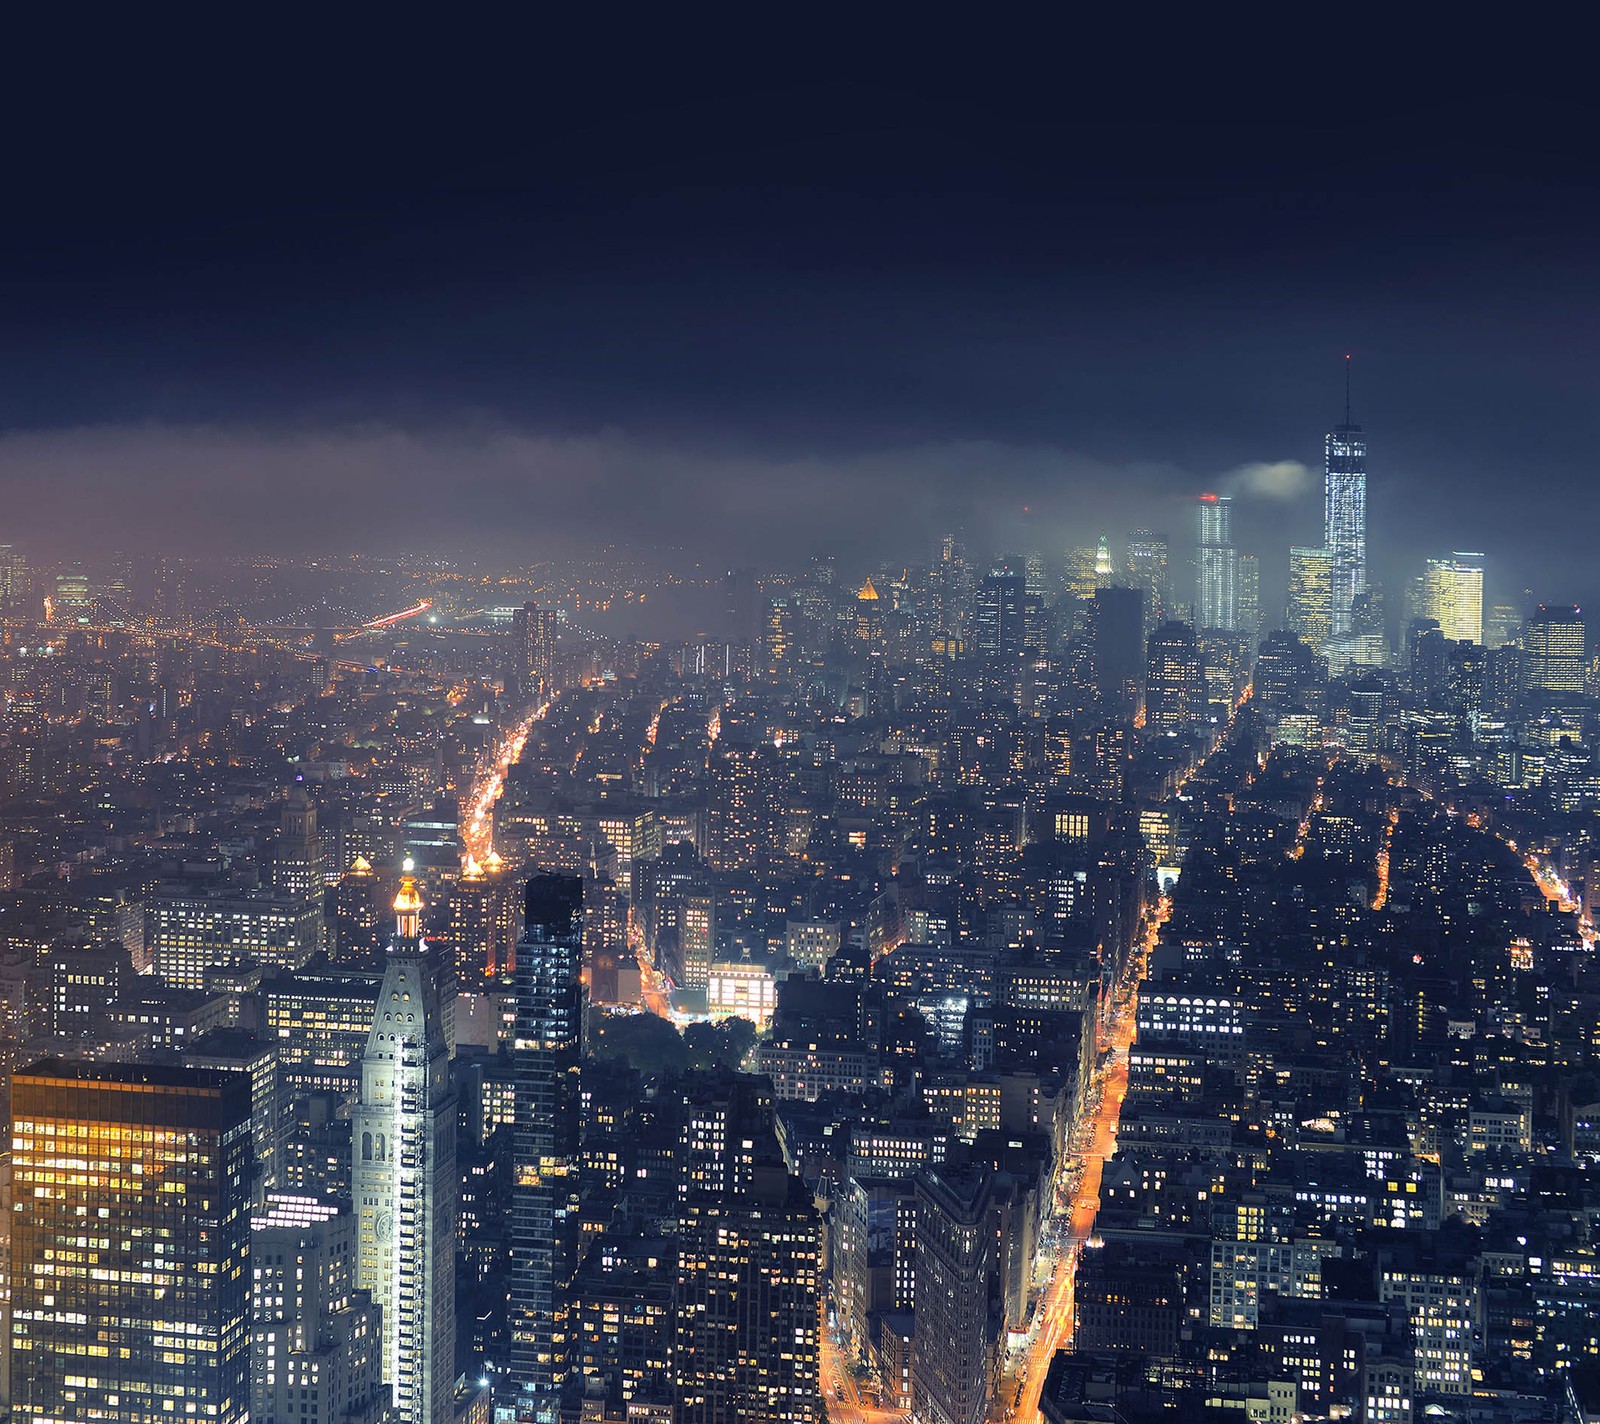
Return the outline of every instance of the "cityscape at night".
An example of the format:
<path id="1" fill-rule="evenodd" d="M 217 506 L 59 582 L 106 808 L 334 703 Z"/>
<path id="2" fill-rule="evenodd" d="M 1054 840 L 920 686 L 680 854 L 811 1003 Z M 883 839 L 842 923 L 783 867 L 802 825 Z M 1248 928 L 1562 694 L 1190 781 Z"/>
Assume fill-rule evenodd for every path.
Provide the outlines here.
<path id="1" fill-rule="evenodd" d="M 139 34 L 17 80 L 19 115 L 81 90 L 17 156 L 0 257 L 0 949 L 0 1419 L 25 1424 L 1592 1424 L 1600 1415 L 1600 633 L 1594 478 L 1597 164 L 1577 104 L 1557 88 L 1429 83 L 1374 53 L 1334 115 L 1262 100 L 1260 55 L 1147 57 L 1137 95 L 1080 51 L 1062 73 L 1020 35 L 943 57 L 870 20 L 846 47 L 799 35 L 781 56 L 665 30 L 618 47 L 552 15 L 534 71 L 509 36 L 327 34 L 230 58 Z"/>

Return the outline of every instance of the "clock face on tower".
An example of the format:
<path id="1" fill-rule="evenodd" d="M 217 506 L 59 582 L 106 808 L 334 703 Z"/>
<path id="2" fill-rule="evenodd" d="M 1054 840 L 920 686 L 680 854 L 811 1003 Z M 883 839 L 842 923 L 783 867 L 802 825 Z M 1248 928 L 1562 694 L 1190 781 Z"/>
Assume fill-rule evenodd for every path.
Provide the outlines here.
<path id="1" fill-rule="evenodd" d="M 392 1213 L 385 1211 L 379 1213 L 376 1219 L 375 1228 L 377 1239 L 385 1242 L 391 1238 L 393 1231 L 393 1220 Z"/>

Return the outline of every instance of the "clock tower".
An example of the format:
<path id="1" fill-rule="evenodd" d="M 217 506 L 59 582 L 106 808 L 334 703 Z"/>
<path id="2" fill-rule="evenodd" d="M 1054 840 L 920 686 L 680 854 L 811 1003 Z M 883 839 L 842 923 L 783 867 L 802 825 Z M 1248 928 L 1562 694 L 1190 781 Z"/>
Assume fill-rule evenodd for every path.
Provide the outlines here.
<path id="1" fill-rule="evenodd" d="M 362 1062 L 360 1098 L 353 1121 L 353 1193 L 359 1225 L 357 1283 L 382 1308 L 383 1379 L 392 1387 L 399 1424 L 452 1424 L 455 1371 L 454 1271 L 458 1212 L 455 1149 L 456 1103 L 449 1084 L 448 986 L 440 983 L 441 967 L 421 933 L 422 901 L 408 863 L 394 906 L 397 926 L 388 949 L 386 970 Z"/>

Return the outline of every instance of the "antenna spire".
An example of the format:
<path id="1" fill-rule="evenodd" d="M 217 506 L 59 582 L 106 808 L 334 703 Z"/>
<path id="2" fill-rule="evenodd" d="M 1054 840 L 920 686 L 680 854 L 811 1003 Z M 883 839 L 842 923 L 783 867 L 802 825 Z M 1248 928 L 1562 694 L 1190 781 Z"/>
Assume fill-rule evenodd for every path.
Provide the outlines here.
<path id="1" fill-rule="evenodd" d="M 1352 426 L 1351 405 L 1351 355 L 1347 354 L 1346 358 L 1345 377 L 1346 392 L 1344 423 L 1346 427 Z"/>

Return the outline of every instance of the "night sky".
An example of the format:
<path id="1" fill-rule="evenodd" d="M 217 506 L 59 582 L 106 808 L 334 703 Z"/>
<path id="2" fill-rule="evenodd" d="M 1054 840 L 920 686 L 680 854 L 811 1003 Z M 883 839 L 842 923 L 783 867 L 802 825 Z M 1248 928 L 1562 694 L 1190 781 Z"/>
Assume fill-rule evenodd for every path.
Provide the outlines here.
<path id="1" fill-rule="evenodd" d="M 1149 524 L 1188 545 L 1191 495 L 1209 487 L 1241 491 L 1240 546 L 1261 552 L 1271 590 L 1292 542 L 1318 541 L 1320 436 L 1341 411 L 1343 355 L 1354 352 L 1356 414 L 1372 440 L 1372 540 L 1380 572 L 1397 581 L 1428 555 L 1472 547 L 1490 554 L 1490 597 L 1600 595 L 1593 542 L 1600 191 L 1586 84 L 1518 65 L 1496 37 L 1363 31 L 1359 15 L 1318 12 L 1315 33 L 1172 32 L 1146 11 L 1127 29 L 1043 29 L 1017 11 L 939 30 L 930 11 L 876 19 L 804 9 L 729 18 L 620 10 L 514 30 L 460 20 L 439 31 L 259 11 L 260 28 L 11 36 L 0 287 L 0 538 L 63 555 L 82 545 L 259 550 L 449 546 L 536 555 L 575 538 L 682 545 L 712 561 L 784 564 L 823 547 L 849 558 L 917 557 L 943 528 L 961 526 L 978 548 L 1059 547 Z M 1253 479 L 1242 467 L 1297 461 L 1312 468 Z"/>

